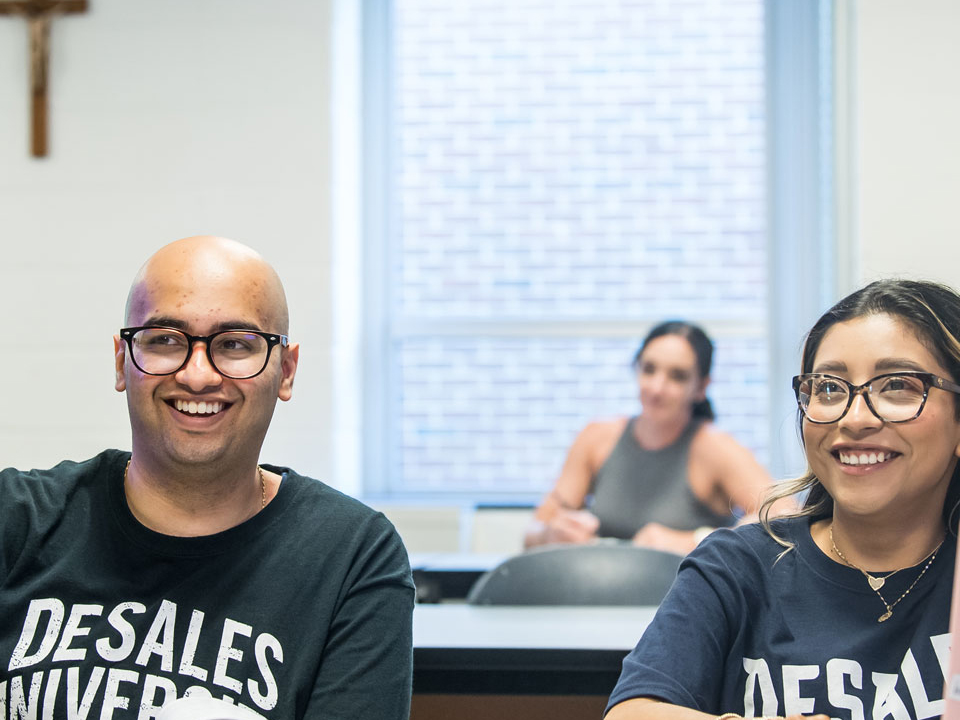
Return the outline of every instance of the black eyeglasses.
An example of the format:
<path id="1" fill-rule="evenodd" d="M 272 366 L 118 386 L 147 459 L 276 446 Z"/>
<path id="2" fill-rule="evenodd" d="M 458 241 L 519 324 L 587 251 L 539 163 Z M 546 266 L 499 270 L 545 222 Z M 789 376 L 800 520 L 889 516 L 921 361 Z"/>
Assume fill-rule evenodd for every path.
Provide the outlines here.
<path id="1" fill-rule="evenodd" d="M 287 347 L 288 336 L 251 330 L 230 330 L 217 332 L 206 336 L 195 336 L 173 328 L 150 326 L 121 328 L 120 336 L 128 345 L 133 363 L 141 371 L 150 375 L 168 375 L 176 373 L 188 363 L 193 343 L 204 342 L 207 358 L 214 369 L 222 376 L 233 379 L 249 379 L 262 373 L 268 362 L 273 346 Z"/>
<path id="2" fill-rule="evenodd" d="M 930 387 L 960 394 L 960 385 L 930 373 L 907 371 L 879 375 L 860 385 L 854 385 L 845 379 L 828 374 L 810 373 L 799 375 L 793 378 L 793 387 L 800 409 L 808 421 L 819 424 L 838 422 L 848 411 L 856 395 L 862 394 L 869 410 L 882 422 L 901 423 L 915 419 L 922 413 Z"/>

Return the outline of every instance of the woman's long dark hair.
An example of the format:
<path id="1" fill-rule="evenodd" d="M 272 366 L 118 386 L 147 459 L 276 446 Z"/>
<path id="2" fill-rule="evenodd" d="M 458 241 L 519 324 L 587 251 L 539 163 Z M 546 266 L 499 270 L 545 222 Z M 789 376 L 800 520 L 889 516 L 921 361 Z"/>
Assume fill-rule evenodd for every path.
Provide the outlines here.
<path id="1" fill-rule="evenodd" d="M 913 331 L 955 382 L 960 378 L 960 296 L 951 288 L 935 282 L 898 279 L 887 279 L 873 282 L 839 301 L 818 320 L 807 335 L 802 354 L 801 373 L 811 372 L 816 354 L 827 332 L 838 323 L 875 314 L 885 314 L 895 318 Z M 799 478 L 779 483 L 765 500 L 760 511 L 761 522 L 770 534 L 787 548 L 791 545 L 771 531 L 769 513 L 773 503 L 780 499 L 807 491 L 804 507 L 795 515 L 819 518 L 833 516 L 833 500 L 809 466 L 805 475 Z M 944 524 L 956 536 L 960 499 L 960 462 L 951 477 L 943 509 Z M 956 417 L 960 420 L 960 396 L 954 395 Z M 802 440 L 802 413 L 798 412 L 798 423 Z"/>
<path id="2" fill-rule="evenodd" d="M 632 363 L 635 369 L 639 366 L 643 352 L 650 342 L 660 337 L 670 335 L 680 336 L 687 340 L 695 354 L 698 372 L 701 379 L 708 377 L 711 371 L 713 354 L 713 343 L 703 330 L 698 326 L 682 320 L 669 320 L 661 323 L 652 328 L 645 337 L 635 355 Z M 715 416 L 710 400 L 706 398 L 693 404 L 692 411 L 692 417 L 713 420 Z"/>

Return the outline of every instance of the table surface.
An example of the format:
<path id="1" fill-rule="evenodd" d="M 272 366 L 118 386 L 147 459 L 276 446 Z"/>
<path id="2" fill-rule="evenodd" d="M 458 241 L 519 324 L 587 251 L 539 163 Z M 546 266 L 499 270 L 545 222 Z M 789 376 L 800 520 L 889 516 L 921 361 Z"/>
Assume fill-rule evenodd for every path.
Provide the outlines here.
<path id="1" fill-rule="evenodd" d="M 590 650 L 631 650 L 656 613 L 656 607 L 478 606 L 460 604 L 416 605 L 413 621 L 413 640 L 415 648 L 454 648 L 458 649 L 483 648 Z"/>
<path id="2" fill-rule="evenodd" d="M 458 571 L 469 570 L 482 572 L 492 569 L 511 556 L 507 554 L 491 553 L 412 553 L 409 557 L 411 568 L 415 570 L 448 571 Z"/>
<path id="3" fill-rule="evenodd" d="M 635 645 L 656 612 L 655 607 L 475 606 L 463 604 L 420 604 L 414 609 L 414 693 L 514 695 L 609 695 L 619 675 L 623 658 Z"/>

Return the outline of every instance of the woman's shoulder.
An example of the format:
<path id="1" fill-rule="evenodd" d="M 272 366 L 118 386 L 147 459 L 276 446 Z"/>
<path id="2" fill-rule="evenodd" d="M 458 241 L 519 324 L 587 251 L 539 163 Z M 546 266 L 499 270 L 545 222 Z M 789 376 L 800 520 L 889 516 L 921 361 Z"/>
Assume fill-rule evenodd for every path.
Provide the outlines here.
<path id="1" fill-rule="evenodd" d="M 719 554 L 728 557 L 750 555 L 766 560 L 775 560 L 789 547 L 798 545 L 805 531 L 809 535 L 809 517 L 784 517 L 772 519 L 769 524 L 769 529 L 759 522 L 749 523 L 730 528 L 721 528 L 712 532 L 694 552 L 698 551 L 702 548 L 710 554 Z"/>
<path id="2" fill-rule="evenodd" d="M 697 425 L 694 432 L 692 449 L 699 449 L 705 452 L 709 451 L 720 452 L 741 449 L 746 449 L 728 432 L 723 430 L 710 420 L 694 420 Z"/>
<path id="3" fill-rule="evenodd" d="M 632 418 L 628 416 L 615 416 L 617 417 L 595 419 L 585 425 L 581 432 L 596 435 L 603 435 L 618 434 L 622 433 Z"/>
<path id="4" fill-rule="evenodd" d="M 583 427 L 577 437 L 577 442 L 593 446 L 613 443 L 622 435 L 630 420 L 626 415 L 621 417 L 593 420 Z"/>
<path id="5" fill-rule="evenodd" d="M 699 465 L 708 468 L 711 476 L 730 474 L 738 476 L 751 468 L 757 467 L 755 458 L 751 452 L 730 434 L 709 421 L 702 421 L 697 428 L 690 444 L 690 460 L 695 466 Z"/>
<path id="6" fill-rule="evenodd" d="M 589 423 L 580 431 L 574 443 L 574 451 L 581 457 L 587 458 L 591 472 L 596 472 L 609 456 L 627 426 L 630 418 L 626 417 L 619 417 L 610 419 L 596 420 Z"/>
<path id="7" fill-rule="evenodd" d="M 731 528 L 720 528 L 709 534 L 681 563 L 678 575 L 678 584 L 683 577 L 685 586 L 701 587 L 702 582 L 723 599 L 723 604 L 731 607 L 738 606 L 737 615 L 750 614 L 752 608 L 767 594 L 769 585 L 779 563 L 778 558 L 785 549 L 756 522 Z"/>

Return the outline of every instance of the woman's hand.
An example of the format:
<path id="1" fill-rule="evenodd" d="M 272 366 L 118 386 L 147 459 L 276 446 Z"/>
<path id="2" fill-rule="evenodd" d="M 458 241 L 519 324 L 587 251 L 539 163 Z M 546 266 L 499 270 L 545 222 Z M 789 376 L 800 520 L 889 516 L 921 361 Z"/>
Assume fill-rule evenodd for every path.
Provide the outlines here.
<path id="1" fill-rule="evenodd" d="M 576 510 L 560 508 L 550 520 L 544 523 L 543 538 L 544 543 L 586 543 L 594 540 L 599 527 L 599 519 L 588 510 Z"/>
<path id="2" fill-rule="evenodd" d="M 632 538 L 632 545 L 682 554 L 686 554 L 692 551 L 697 545 L 694 531 L 684 531 L 676 530 L 655 522 L 651 522 L 644 525 Z"/>

